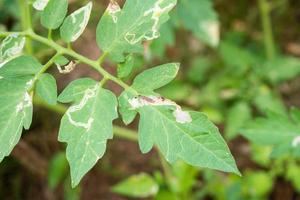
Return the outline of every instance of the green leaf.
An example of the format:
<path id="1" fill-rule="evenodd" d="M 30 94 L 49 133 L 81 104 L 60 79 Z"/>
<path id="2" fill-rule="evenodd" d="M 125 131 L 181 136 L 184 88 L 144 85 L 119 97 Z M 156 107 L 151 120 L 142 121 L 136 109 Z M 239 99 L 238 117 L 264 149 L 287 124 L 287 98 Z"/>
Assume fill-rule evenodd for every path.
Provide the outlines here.
<path id="1" fill-rule="evenodd" d="M 32 115 L 32 98 L 27 91 L 28 87 L 32 77 L 28 76 L 27 77 L 15 79 L 5 78 L 0 79 L 0 101 L 1 105 L 0 112 L 0 163 L 4 157 L 8 156 L 11 152 L 20 139 L 23 127 L 26 129 L 28 129 L 31 123 Z"/>
<path id="2" fill-rule="evenodd" d="M 212 1 L 210 0 L 180 0 L 177 8 L 178 14 L 182 23 L 184 27 L 192 32 L 196 36 L 201 40 L 207 44 L 213 46 L 217 46 L 219 42 L 219 24 L 216 13 L 213 8 Z"/>
<path id="3" fill-rule="evenodd" d="M 100 21 L 97 28 L 97 42 L 99 47 L 105 52 L 109 53 L 112 59 L 119 62 L 124 62 L 124 53 L 133 53 L 142 51 L 141 42 L 148 40 L 152 40 L 159 37 L 159 27 L 169 19 L 168 12 L 176 5 L 177 1 L 175 0 L 149 0 L 145 1 L 135 0 L 127 0 L 122 10 L 115 1 L 111 1 Z"/>
<path id="4" fill-rule="evenodd" d="M 47 5 L 44 9 L 41 15 L 41 23 L 45 28 L 52 29 L 57 29 L 62 23 L 67 13 L 68 7 L 68 0 L 50 0 Z"/>
<path id="5" fill-rule="evenodd" d="M 55 189 L 58 185 L 59 183 L 63 181 L 64 178 L 66 178 L 66 175 L 68 171 L 68 163 L 66 157 L 64 153 L 59 153 L 55 155 L 54 156 L 49 163 L 48 174 L 48 179 L 47 177 L 48 184 L 51 189 Z"/>
<path id="6" fill-rule="evenodd" d="M 235 138 L 238 134 L 240 129 L 244 126 L 247 121 L 251 119 L 251 109 L 247 103 L 245 102 L 238 102 L 229 110 L 228 115 L 226 118 L 226 126 L 225 130 L 226 138 L 231 139 Z"/>
<path id="7" fill-rule="evenodd" d="M 150 151 L 154 144 L 156 145 L 168 161 L 172 163 L 179 158 L 192 165 L 200 167 L 205 167 L 233 173 L 240 174 L 237 168 L 234 160 L 225 142 L 221 136 L 217 128 L 207 118 L 204 114 L 196 112 L 188 112 L 169 106 L 161 106 L 164 102 L 160 102 L 155 105 L 145 105 L 139 108 L 138 111 L 140 115 L 139 130 L 139 144 L 142 152 L 146 153 Z"/>
<path id="8" fill-rule="evenodd" d="M 288 116 L 282 115 L 277 113 L 269 112 L 266 118 L 258 118 L 252 122 L 247 125 L 242 131 L 242 135 L 255 144 L 267 146 L 273 146 L 273 150 L 272 154 L 276 157 L 283 154 L 291 153 L 296 156 L 300 156 L 300 155 L 295 155 L 299 153 L 300 145 L 300 137 L 299 130 L 300 126 L 291 120 L 290 120 Z"/>
<path id="9" fill-rule="evenodd" d="M 117 73 L 119 78 L 125 78 L 129 76 L 132 71 L 134 64 L 134 59 L 132 55 L 128 55 L 125 60 L 124 62 L 118 64 Z"/>
<path id="10" fill-rule="evenodd" d="M 31 88 L 35 78 L 36 73 L 37 73 L 41 70 L 42 66 L 37 60 L 30 56 L 21 56 L 9 61 L 0 68 L 0 102 L 2 106 L 0 109 L 0 161 L 2 161 L 4 157 L 9 155 L 12 150 L 19 140 L 20 139 L 23 127 L 28 130 L 32 121 L 33 110 L 32 101 L 32 95 L 27 91 Z"/>
<path id="11" fill-rule="evenodd" d="M 73 42 L 78 39 L 83 32 L 87 25 L 89 20 L 92 8 L 92 2 L 89 2 L 87 5 L 77 10 L 70 15 L 64 20 L 63 24 L 60 29 L 60 33 L 62 38 L 65 42 Z"/>
<path id="12" fill-rule="evenodd" d="M 60 55 L 56 57 L 54 61 L 55 64 L 62 66 L 66 65 L 70 62 L 69 59 L 68 59 L 65 57 L 61 55 Z"/>
<path id="13" fill-rule="evenodd" d="M 36 89 L 37 95 L 49 104 L 51 105 L 55 105 L 57 102 L 57 87 L 55 78 L 51 75 L 46 73 L 43 73 L 39 78 L 36 84 Z"/>
<path id="14" fill-rule="evenodd" d="M 42 67 L 42 66 L 34 57 L 30 56 L 23 55 L 23 56 L 18 57 L 8 62 L 3 66 L 0 69 L 0 76 L 8 78 L 9 77 L 13 78 L 22 76 L 33 75 L 39 72 Z"/>
<path id="15" fill-rule="evenodd" d="M 153 196 L 158 192 L 159 186 L 152 177 L 147 174 L 143 173 L 140 174 L 132 176 L 118 184 L 114 186 L 113 185 L 112 191 L 119 194 L 131 197 L 140 198 L 145 198 Z"/>
<path id="16" fill-rule="evenodd" d="M 265 62 L 261 68 L 260 69 L 259 73 L 270 81 L 271 83 L 278 84 L 291 79 L 295 77 L 300 74 L 300 59 L 299 59 L 295 57 L 279 57 L 269 61 Z"/>
<path id="17" fill-rule="evenodd" d="M 117 100 L 114 94 L 107 90 L 101 88 L 99 83 L 90 79 L 83 79 L 72 82 L 59 97 L 59 100 L 66 103 L 73 102 L 73 104 L 67 111 L 62 119 L 59 134 L 59 141 L 68 143 L 66 152 L 68 161 L 70 165 L 71 170 L 72 186 L 75 187 L 79 183 L 82 178 L 96 163 L 104 154 L 106 147 L 106 141 L 113 138 L 112 129 L 112 121 L 118 117 L 117 110 Z"/>
<path id="18" fill-rule="evenodd" d="M 176 76 L 178 72 L 179 68 L 179 64 L 177 63 L 168 63 L 170 64 L 166 64 L 146 70 L 137 76 L 134 80 L 132 87 L 139 92 L 145 94 L 151 94 L 153 90 L 155 90 L 164 86 L 173 80 Z"/>
<path id="19" fill-rule="evenodd" d="M 25 37 L 21 36 L 20 36 L 17 34 L 12 34 L 8 36 L 2 41 L 2 42 L 0 46 L 0 68 L 8 61 L 20 55 L 21 54 L 25 44 Z"/>

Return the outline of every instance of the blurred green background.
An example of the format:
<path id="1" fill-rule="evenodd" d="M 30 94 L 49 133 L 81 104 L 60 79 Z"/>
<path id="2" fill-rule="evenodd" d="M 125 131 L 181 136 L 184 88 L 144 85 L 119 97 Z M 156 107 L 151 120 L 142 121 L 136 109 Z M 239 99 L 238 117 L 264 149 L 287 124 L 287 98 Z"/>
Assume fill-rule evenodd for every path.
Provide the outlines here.
<path id="1" fill-rule="evenodd" d="M 104 157 L 76 189 L 71 189 L 68 165 L 63 152 L 65 147 L 56 141 L 60 117 L 59 113 L 51 112 L 39 106 L 36 107 L 33 128 L 24 135 L 10 157 L 6 158 L 0 166 L 0 199 L 9 200 L 57 199 L 110 200 L 134 199 L 181 200 L 213 199 L 220 200 L 295 200 L 300 199 L 300 147 L 290 145 L 294 138 L 289 133 L 300 134 L 300 111 L 296 109 L 300 104 L 300 0 L 178 0 L 178 5 L 171 13 L 171 20 L 161 28 L 161 37 L 155 41 L 144 43 L 144 55 L 135 56 L 133 60 L 133 70 L 126 81 L 130 82 L 135 75 L 145 68 L 168 62 L 181 62 L 180 74 L 176 80 L 158 92 L 165 97 L 175 101 L 187 108 L 204 112 L 214 122 L 218 125 L 232 152 L 243 175 L 242 177 L 189 166 L 179 161 L 166 170 L 161 164 L 156 151 L 146 155 L 141 154 L 136 143 L 119 139 L 109 142 L 108 151 Z M 91 19 L 83 36 L 74 44 L 74 49 L 90 58 L 96 58 L 101 54 L 95 42 L 95 27 L 109 2 L 105 0 L 93 0 L 94 5 Z M 0 0 L 0 31 L 21 31 L 20 3 L 25 0 Z M 68 75 L 61 75 L 54 70 L 50 72 L 56 75 L 60 92 L 71 81 L 79 77 L 88 76 L 99 78 L 93 70 L 81 65 Z M 33 43 L 35 54 L 41 61 L 45 61 L 54 52 L 37 43 Z M 43 36 L 47 34 L 40 24 L 38 12 L 33 11 L 33 23 L 36 31 Z M 83 0 L 70 0 L 70 12 L 89 2 Z M 105 68 L 112 73 L 116 73 L 116 69 L 111 62 L 105 62 Z M 113 84 L 108 85 L 114 91 L 120 94 L 120 88 Z M 131 128 L 136 129 L 136 123 L 132 123 Z M 58 33 L 54 32 L 54 37 L 58 38 Z"/>

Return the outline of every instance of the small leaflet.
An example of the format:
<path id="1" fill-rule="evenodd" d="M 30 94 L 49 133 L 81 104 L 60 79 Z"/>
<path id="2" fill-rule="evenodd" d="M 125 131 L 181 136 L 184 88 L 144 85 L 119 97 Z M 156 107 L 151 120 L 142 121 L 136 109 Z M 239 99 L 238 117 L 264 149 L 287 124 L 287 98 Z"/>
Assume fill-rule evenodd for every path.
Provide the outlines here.
<path id="1" fill-rule="evenodd" d="M 92 8 L 92 2 L 89 2 L 87 5 L 79 9 L 74 12 L 69 16 L 66 18 L 60 30 L 61 30 L 61 37 L 67 42 L 73 42 L 78 39 L 85 29 L 88 23 L 90 16 Z"/>
<path id="2" fill-rule="evenodd" d="M 14 58 L 22 53 L 22 51 L 25 45 L 25 37 L 21 36 L 20 36 L 17 34 L 11 34 L 2 41 L 0 48 L 0 68 L 6 63 L 13 58 Z"/>
<path id="3" fill-rule="evenodd" d="M 49 1 L 50 0 L 36 0 L 33 4 L 33 6 L 36 10 L 41 11 L 45 10 L 44 9 L 47 5 Z"/>

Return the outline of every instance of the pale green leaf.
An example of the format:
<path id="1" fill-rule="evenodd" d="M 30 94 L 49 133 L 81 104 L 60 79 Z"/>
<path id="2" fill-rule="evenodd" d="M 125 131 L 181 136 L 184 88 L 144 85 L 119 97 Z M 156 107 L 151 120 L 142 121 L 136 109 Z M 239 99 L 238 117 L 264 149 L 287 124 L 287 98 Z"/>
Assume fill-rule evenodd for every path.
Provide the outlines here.
<path id="1" fill-rule="evenodd" d="M 129 197 L 142 198 L 150 197 L 154 195 L 158 192 L 159 186 L 152 177 L 147 174 L 143 173 L 140 174 L 132 176 L 114 186 L 113 185 L 112 191 L 119 194 L 124 195 Z"/>
<path id="2" fill-rule="evenodd" d="M 49 104 L 51 105 L 55 105 L 57 102 L 57 87 L 55 78 L 51 75 L 46 73 L 43 73 L 39 78 L 36 84 L 36 89 L 37 95 Z"/>
<path id="3" fill-rule="evenodd" d="M 132 71 L 134 64 L 134 59 L 132 55 L 128 55 L 125 60 L 124 62 L 118 64 L 117 73 L 119 78 L 125 78 L 129 76 Z"/>
<path id="4" fill-rule="evenodd" d="M 245 102 L 239 102 L 237 103 L 231 107 L 226 118 L 226 122 L 225 133 L 227 139 L 234 139 L 238 134 L 240 130 L 251 118 L 251 109 L 249 105 Z"/>
<path id="5" fill-rule="evenodd" d="M 131 53 L 140 52 L 142 49 L 141 42 L 148 40 L 152 40 L 158 38 L 160 34 L 159 31 L 160 26 L 169 19 L 168 12 L 175 6 L 177 2 L 176 0 L 149 0 L 145 1 L 135 0 L 127 0 L 122 10 L 115 1 L 111 1 L 100 21 L 97 28 L 97 42 L 99 47 L 105 52 L 109 53 L 112 59 L 116 61 L 123 62 L 125 53 Z"/>
<path id="6" fill-rule="evenodd" d="M 55 189 L 58 185 L 59 183 L 63 181 L 64 178 L 66 178 L 68 171 L 68 163 L 66 158 L 65 153 L 60 153 L 56 154 L 51 158 L 48 169 L 48 176 L 47 178 L 48 184 L 51 189 Z"/>
<path id="7" fill-rule="evenodd" d="M 148 94 L 157 89 L 168 84 L 170 82 L 175 78 L 178 72 L 179 68 L 179 64 L 177 63 L 168 63 L 170 64 L 166 64 L 162 65 L 146 70 L 137 76 L 134 80 L 132 87 L 138 91 L 139 92 L 144 94 Z"/>
<path id="8" fill-rule="evenodd" d="M 57 29 L 62 23 L 67 13 L 68 7 L 68 0 L 49 0 L 49 1 L 47 5 L 42 12 L 41 17 L 41 23 L 45 28 L 52 29 Z"/>
<path id="9" fill-rule="evenodd" d="M 27 91 L 28 87 L 28 82 L 30 82 L 32 77 L 28 76 L 27 77 L 15 79 L 5 78 L 0 79 L 0 101 L 1 105 L 0 112 L 0 163 L 4 157 L 8 156 L 20 139 L 23 127 L 27 129 L 29 128 L 32 118 L 32 98 Z"/>
<path id="10" fill-rule="evenodd" d="M 104 154 L 107 140 L 113 138 L 112 129 L 112 121 L 118 117 L 117 110 L 117 100 L 114 94 L 107 90 L 101 88 L 99 83 L 90 79 L 82 79 L 72 83 L 71 83 L 59 99 L 65 102 L 73 102 L 72 106 L 67 111 L 61 120 L 61 124 L 59 132 L 59 141 L 68 143 L 66 152 L 68 161 L 70 165 L 71 171 L 72 185 L 73 187 L 77 185 L 85 174 L 89 171 Z"/>
<path id="11" fill-rule="evenodd" d="M 296 156 L 300 156 L 298 155 L 300 147 L 300 132 L 299 134 L 300 125 L 292 121 L 288 116 L 282 115 L 277 113 L 269 112 L 266 118 L 258 118 L 252 122 L 248 123 L 246 127 L 242 129 L 242 135 L 253 143 L 260 145 L 266 145 L 273 146 L 272 156 L 276 157 L 284 154 L 291 153 Z"/>
<path id="12" fill-rule="evenodd" d="M 177 8 L 180 19 L 185 28 L 189 30 L 202 41 L 214 47 L 218 45 L 220 37 L 219 29 L 219 24 L 217 15 L 213 8 L 212 0 L 180 0 Z"/>
<path id="13" fill-rule="evenodd" d="M 57 65 L 63 66 L 68 64 L 70 62 L 69 59 L 68 59 L 65 57 L 61 55 L 57 56 L 54 60 L 54 63 Z"/>
<path id="14" fill-rule="evenodd" d="M 119 111 L 122 117 L 123 122 L 127 125 L 131 123 L 133 121 L 137 114 L 137 112 L 133 109 L 132 108 L 129 102 L 129 100 L 134 98 L 135 96 L 131 93 L 130 92 L 125 90 L 126 91 L 123 91 L 121 95 L 120 95 L 118 99 L 119 101 Z"/>
<path id="15" fill-rule="evenodd" d="M 156 145 L 168 161 L 172 163 L 178 159 L 181 159 L 194 166 L 203 167 L 240 174 L 237 168 L 234 160 L 225 142 L 221 136 L 217 128 L 208 120 L 206 116 L 201 113 L 195 112 L 188 112 L 179 110 L 173 106 L 161 106 L 162 102 L 157 105 L 151 104 L 141 106 L 138 110 L 140 115 L 139 130 L 139 144 L 142 152 L 146 153 L 150 151 L 154 144 Z"/>
<path id="16" fill-rule="evenodd" d="M 25 44 L 25 37 L 21 36 L 20 36 L 17 34 L 12 34 L 8 36 L 2 41 L 2 42 L 0 46 L 0 68 L 8 61 L 20 55 L 21 54 Z"/>
<path id="17" fill-rule="evenodd" d="M 42 66 L 34 57 L 30 56 L 23 55 L 23 56 L 18 57 L 8 62 L 3 66 L 0 69 L 0 76 L 5 77 L 17 77 L 29 75 L 33 75 L 39 72 L 42 67 Z"/>
<path id="18" fill-rule="evenodd" d="M 70 15 L 64 20 L 63 24 L 60 29 L 60 34 L 62 38 L 65 42 L 73 42 L 78 39 L 83 32 L 87 25 L 89 20 L 92 8 L 92 2 L 89 2 L 87 5 L 77 10 Z"/>

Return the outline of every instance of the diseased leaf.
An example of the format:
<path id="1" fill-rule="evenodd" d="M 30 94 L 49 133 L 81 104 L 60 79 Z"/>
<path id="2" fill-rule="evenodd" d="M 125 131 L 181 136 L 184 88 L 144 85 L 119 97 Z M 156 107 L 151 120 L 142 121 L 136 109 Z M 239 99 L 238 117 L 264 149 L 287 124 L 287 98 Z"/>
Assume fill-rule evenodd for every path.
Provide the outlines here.
<path id="1" fill-rule="evenodd" d="M 106 143 L 108 139 L 112 139 L 113 135 L 112 130 L 112 121 L 118 117 L 117 110 L 117 100 L 114 94 L 107 90 L 101 88 L 99 83 L 90 79 L 80 79 L 75 81 L 69 85 L 63 93 L 59 96 L 59 100 L 66 103 L 73 102 L 72 106 L 67 111 L 61 120 L 61 124 L 59 132 L 59 141 L 68 143 L 66 152 L 68 161 L 70 165 L 71 170 L 72 186 L 75 187 L 79 183 L 82 178 L 96 163 L 104 154 L 106 147 Z"/>
<path id="2" fill-rule="evenodd" d="M 2 42 L 0 46 L 0 68 L 7 62 L 12 59 L 20 55 L 21 54 L 25 44 L 25 37 L 21 36 L 20 36 L 17 34 L 12 34 L 8 36 L 7 36 Z"/>
<path id="3" fill-rule="evenodd" d="M 49 104 L 51 105 L 55 105 L 57 102 L 57 87 L 55 78 L 52 75 L 45 73 L 41 75 L 36 84 L 36 91 L 39 97 L 40 97 L 44 100 Z"/>
<path id="4" fill-rule="evenodd" d="M 237 168 L 234 160 L 225 142 L 221 136 L 217 128 L 207 118 L 204 114 L 196 112 L 190 112 L 182 111 L 170 106 L 163 106 L 157 105 L 148 105 L 137 108 L 140 115 L 139 130 L 139 144 L 142 152 L 146 153 L 150 151 L 154 144 L 156 145 L 168 161 L 172 163 L 179 158 L 192 165 L 200 167 L 204 167 L 218 170 L 240 174 Z"/>
<path id="5" fill-rule="evenodd" d="M 26 129 L 28 129 L 31 123 L 32 115 L 32 98 L 27 91 L 28 87 L 32 77 L 28 76 L 22 78 L 17 78 L 12 79 L 8 78 L 4 78 L 0 79 L 0 100 L 1 104 L 0 113 L 0 163 L 6 155 L 8 156 L 20 139 L 23 127 Z"/>
<path id="6" fill-rule="evenodd" d="M 0 113 L 0 161 L 2 161 L 4 157 L 9 155 L 12 150 L 19 140 L 20 139 L 23 128 L 27 129 L 31 126 L 33 111 L 32 100 L 32 96 L 29 91 L 33 85 L 36 73 L 37 73 L 41 70 L 42 66 L 37 60 L 30 56 L 20 56 L 10 61 L 3 65 L 0 69 L 0 100 L 1 104 Z"/>
<path id="7" fill-rule="evenodd" d="M 124 62 L 124 54 L 129 53 L 133 53 L 142 51 L 141 41 L 157 39 L 159 36 L 159 27 L 169 19 L 168 12 L 176 5 L 177 1 L 175 0 L 149 0 L 145 1 L 135 0 L 127 0 L 122 10 L 115 1 L 111 1 L 100 21 L 97 27 L 97 41 L 98 45 L 103 51 L 108 53 L 113 60 L 120 62 Z"/>
<path id="8" fill-rule="evenodd" d="M 67 13 L 68 7 L 68 0 L 49 0 L 48 4 L 47 5 L 44 9 L 41 15 L 41 23 L 45 28 L 52 29 L 57 29 L 62 23 Z"/>
<path id="9" fill-rule="evenodd" d="M 159 186 L 152 177 L 147 174 L 143 173 L 136 175 L 134 175 L 123 181 L 114 186 L 113 185 L 112 191 L 119 194 L 131 197 L 140 198 L 145 198 L 150 197 L 154 195 L 158 192 Z"/>
<path id="10" fill-rule="evenodd" d="M 253 143 L 260 145 L 266 145 L 273 146 L 272 156 L 277 157 L 289 153 L 297 157 L 300 156 L 299 152 L 300 148 L 300 137 L 299 128 L 300 128 L 299 124 L 294 122 L 290 120 L 288 116 L 282 115 L 277 113 L 269 112 L 266 118 L 258 118 L 252 122 L 247 125 L 242 131 L 242 135 Z"/>
<path id="11" fill-rule="evenodd" d="M 177 10 L 181 21 L 185 28 L 191 31 L 197 37 L 202 41 L 209 45 L 214 47 L 218 45 L 220 36 L 219 29 L 219 24 L 216 13 L 213 9 L 212 0 L 180 0 L 178 4 Z"/>
<path id="12" fill-rule="evenodd" d="M 152 93 L 152 91 L 162 87 L 162 86 L 166 85 L 173 80 L 176 76 L 178 72 L 179 68 L 179 64 L 177 63 L 168 63 L 170 64 L 166 64 L 162 65 L 146 70 L 137 76 L 134 80 L 132 87 L 136 90 L 141 93 L 146 94 Z"/>
<path id="13" fill-rule="evenodd" d="M 207 118 L 204 114 L 196 112 L 190 112 L 184 111 L 174 102 L 159 96 L 153 91 L 165 85 L 174 79 L 178 71 L 178 64 L 168 64 L 150 69 L 145 71 L 136 77 L 132 86 L 140 95 L 136 96 L 127 91 L 122 94 L 119 99 L 121 113 L 124 121 L 131 121 L 136 114 L 135 110 L 140 114 L 139 129 L 139 145 L 142 152 L 146 153 L 150 151 L 155 144 L 168 161 L 172 163 L 178 159 L 181 159 L 194 166 L 205 167 L 233 173 L 240 174 L 237 168 L 234 160 L 225 142 L 221 136 L 217 128 Z"/>
<path id="14" fill-rule="evenodd" d="M 83 32 L 87 25 L 89 20 L 92 8 L 92 2 L 89 2 L 87 5 L 77 10 L 70 15 L 64 20 L 63 24 L 60 29 L 60 34 L 62 38 L 65 42 L 73 42 L 78 39 Z"/>
<path id="15" fill-rule="evenodd" d="M 132 87 L 136 90 L 142 94 L 150 95 L 151 94 L 155 94 L 153 91 L 167 84 L 173 80 L 178 72 L 179 68 L 179 64 L 175 63 L 168 63 L 170 64 L 166 64 L 162 65 L 146 70 L 137 76 L 134 80 Z M 123 122 L 127 125 L 131 123 L 134 119 L 137 113 L 129 102 L 129 100 L 136 98 L 134 94 L 133 94 L 129 91 L 126 90 L 120 95 L 119 100 L 119 110 L 121 114 Z"/>

